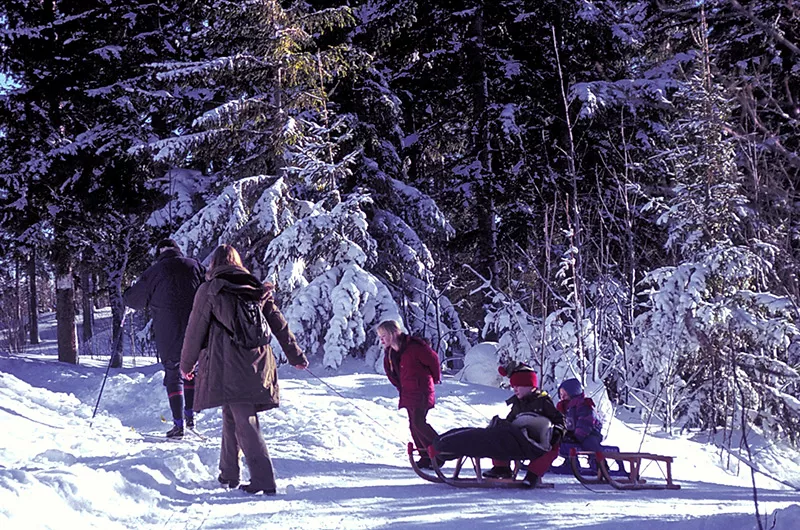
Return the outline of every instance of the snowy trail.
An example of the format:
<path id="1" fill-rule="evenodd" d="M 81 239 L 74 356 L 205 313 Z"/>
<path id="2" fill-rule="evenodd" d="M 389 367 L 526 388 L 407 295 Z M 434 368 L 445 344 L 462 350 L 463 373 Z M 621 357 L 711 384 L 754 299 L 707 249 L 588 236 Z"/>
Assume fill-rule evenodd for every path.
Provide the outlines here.
<path id="1" fill-rule="evenodd" d="M 604 486 L 585 488 L 568 476 L 546 476 L 555 486 L 554 490 L 463 490 L 419 480 L 408 465 L 404 447 L 408 436 L 406 414 L 396 408 L 396 392 L 381 375 L 360 373 L 317 377 L 285 367 L 280 369 L 282 408 L 259 415 L 276 470 L 279 488 L 277 497 L 251 496 L 221 489 L 216 482 L 220 431 L 220 410 L 200 412 L 198 422 L 208 440 L 143 441 L 140 433 L 164 432 L 160 418 L 166 408 L 158 365 L 112 371 L 91 429 L 89 423 L 105 367 L 65 366 L 51 361 L 2 358 L 0 364 L 0 527 L 5 529 L 54 528 L 219 528 L 344 529 L 433 527 L 453 530 L 471 527 L 634 529 L 646 523 L 648 528 L 722 529 L 754 528 L 752 493 L 747 475 L 736 477 L 717 466 L 715 451 L 685 438 L 647 437 L 647 450 L 677 456 L 673 472 L 681 491 L 619 492 Z M 494 414 L 505 415 L 507 391 L 449 380 L 437 387 L 438 403 L 429 421 L 440 431 L 467 425 L 481 426 Z M 792 506 L 786 513 L 800 521 L 797 492 L 761 478 L 760 507 L 762 514 Z M 626 447 L 638 446 L 641 425 L 613 420 L 610 442 Z"/>

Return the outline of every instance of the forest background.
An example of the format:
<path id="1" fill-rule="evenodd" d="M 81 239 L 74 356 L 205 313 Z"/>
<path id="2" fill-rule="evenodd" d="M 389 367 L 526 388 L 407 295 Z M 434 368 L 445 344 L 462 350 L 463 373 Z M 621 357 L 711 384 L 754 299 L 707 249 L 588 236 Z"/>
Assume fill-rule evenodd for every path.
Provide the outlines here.
<path id="1" fill-rule="evenodd" d="M 797 260 L 799 233 L 800 6 L 789 0 L 648 1 L 526 0 L 419 2 L 407 0 L 338 1 L 108 0 L 4 0 L 0 10 L 0 189 L 2 354 L 13 355 L 38 342 L 38 313 L 57 311 L 59 360 L 74 364 L 91 347 L 93 307 L 112 306 L 115 339 L 128 318 L 140 349 L 151 348 L 147 316 L 125 317 L 120 293 L 153 261 L 153 243 L 173 236 L 187 254 L 204 262 L 217 243 L 234 244 L 254 274 L 275 284 L 280 305 L 310 360 L 334 372 L 351 355 L 380 371 L 375 326 L 384 318 L 400 318 L 410 332 L 429 338 L 447 366 L 457 368 L 472 345 L 494 341 L 499 364 L 523 360 L 535 366 L 544 387 L 570 376 L 604 385 L 614 402 L 634 407 L 663 430 L 707 430 L 722 446 L 747 449 L 747 431 L 796 445 L 800 434 L 800 405 Z M 110 357 L 111 366 L 122 366 L 120 348 Z"/>

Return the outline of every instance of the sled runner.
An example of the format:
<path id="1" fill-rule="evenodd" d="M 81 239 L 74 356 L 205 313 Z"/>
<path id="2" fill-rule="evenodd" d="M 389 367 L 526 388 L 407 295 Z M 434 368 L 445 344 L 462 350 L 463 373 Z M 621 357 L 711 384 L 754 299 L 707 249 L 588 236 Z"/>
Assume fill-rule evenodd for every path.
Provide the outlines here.
<path id="1" fill-rule="evenodd" d="M 627 453 L 607 451 L 579 451 L 575 448 L 571 448 L 569 461 L 575 477 L 582 484 L 608 484 L 616 489 L 623 490 L 666 489 L 675 490 L 680 489 L 680 485 L 674 483 L 672 479 L 671 468 L 673 457 L 644 453 Z M 642 461 L 645 461 L 645 468 L 654 462 L 661 470 L 666 483 L 650 483 L 639 476 L 642 470 Z M 585 456 L 596 459 L 597 473 L 596 477 L 590 477 L 583 474 L 579 461 L 580 456 Z M 628 463 L 630 470 L 627 475 L 622 477 L 617 474 L 611 472 L 608 466 L 608 460 Z"/>
<path id="2" fill-rule="evenodd" d="M 431 482 L 438 483 L 444 482 L 436 474 L 434 470 L 425 470 L 419 467 L 415 459 L 415 455 L 421 456 L 415 448 L 413 442 L 408 442 L 407 449 L 409 458 L 412 468 L 419 477 Z"/>
<path id="3" fill-rule="evenodd" d="M 516 478 L 523 466 L 520 460 L 513 461 L 512 468 L 512 479 L 482 477 L 481 458 L 468 456 L 446 455 L 447 460 L 455 462 L 454 470 L 442 469 L 436 458 L 431 459 L 433 470 L 429 472 L 420 468 L 415 460 L 415 456 L 418 452 L 412 443 L 408 443 L 408 449 L 409 461 L 416 474 L 425 480 L 437 483 L 444 483 L 457 487 L 510 488 L 526 488 L 522 481 Z M 554 487 L 552 483 L 544 483 L 540 481 L 534 489 L 545 489 Z M 462 472 L 466 472 L 467 476 L 462 476 Z"/>

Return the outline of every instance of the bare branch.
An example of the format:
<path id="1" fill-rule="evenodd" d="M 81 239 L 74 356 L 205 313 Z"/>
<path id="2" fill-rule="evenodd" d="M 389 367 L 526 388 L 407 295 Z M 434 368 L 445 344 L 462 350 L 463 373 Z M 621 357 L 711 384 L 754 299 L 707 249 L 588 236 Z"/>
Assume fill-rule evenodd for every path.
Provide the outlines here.
<path id="1" fill-rule="evenodd" d="M 730 4 L 734 9 L 747 18 L 760 29 L 777 42 L 785 46 L 796 56 L 800 56 L 800 48 L 793 43 L 789 41 L 779 33 L 773 29 L 770 25 L 762 21 L 755 16 L 750 9 L 748 9 L 743 6 L 736 0 L 730 0 Z"/>

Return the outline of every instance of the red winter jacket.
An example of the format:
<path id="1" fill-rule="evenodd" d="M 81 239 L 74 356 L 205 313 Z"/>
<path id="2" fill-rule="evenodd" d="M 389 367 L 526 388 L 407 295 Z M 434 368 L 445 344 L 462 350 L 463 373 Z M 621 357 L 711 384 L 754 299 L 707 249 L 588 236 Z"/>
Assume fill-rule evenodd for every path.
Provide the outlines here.
<path id="1" fill-rule="evenodd" d="M 398 408 L 416 408 L 425 407 L 429 409 L 434 407 L 435 398 L 434 384 L 441 382 L 441 368 L 437 353 L 421 339 L 403 334 L 401 340 L 401 347 L 399 351 L 390 350 L 384 354 L 384 369 L 390 381 L 399 391 L 399 403 Z"/>

